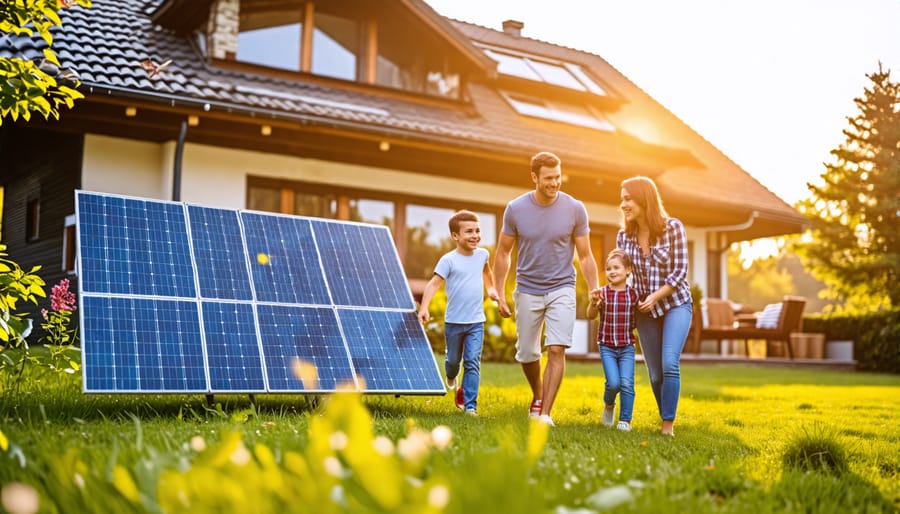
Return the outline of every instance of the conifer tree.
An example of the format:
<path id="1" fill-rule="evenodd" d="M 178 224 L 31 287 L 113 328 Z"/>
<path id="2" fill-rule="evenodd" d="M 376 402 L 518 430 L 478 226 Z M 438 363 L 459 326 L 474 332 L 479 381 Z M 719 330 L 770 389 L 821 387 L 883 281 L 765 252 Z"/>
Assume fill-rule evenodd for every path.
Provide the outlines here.
<path id="1" fill-rule="evenodd" d="M 810 220 L 811 240 L 799 245 L 798 252 L 813 275 L 827 285 L 826 296 L 842 301 L 846 311 L 900 307 L 900 159 L 900 83 L 891 80 L 890 73 L 879 64 L 878 71 L 866 76 L 870 82 L 862 97 L 854 99 L 859 112 L 853 117 L 848 117 L 849 126 L 843 132 L 847 140 L 831 152 L 834 162 L 826 163 L 821 185 L 807 184 L 813 195 L 797 206 Z"/>

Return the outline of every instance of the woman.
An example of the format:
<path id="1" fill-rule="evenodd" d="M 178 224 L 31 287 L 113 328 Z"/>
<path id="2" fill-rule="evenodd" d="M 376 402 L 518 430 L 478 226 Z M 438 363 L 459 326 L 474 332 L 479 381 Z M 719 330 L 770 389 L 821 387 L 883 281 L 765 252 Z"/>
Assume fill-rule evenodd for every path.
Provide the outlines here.
<path id="1" fill-rule="evenodd" d="M 662 422 L 662 434 L 672 436 L 680 390 L 680 356 L 689 331 L 692 315 L 692 299 L 687 279 L 688 259 L 688 247 L 684 227 L 680 220 L 668 216 L 654 182 L 650 178 L 638 176 L 622 181 L 621 197 L 622 227 L 617 234 L 617 246 L 625 251 L 632 260 L 634 286 L 638 292 L 640 300 L 637 306 L 636 326 L 643 355 Z"/>

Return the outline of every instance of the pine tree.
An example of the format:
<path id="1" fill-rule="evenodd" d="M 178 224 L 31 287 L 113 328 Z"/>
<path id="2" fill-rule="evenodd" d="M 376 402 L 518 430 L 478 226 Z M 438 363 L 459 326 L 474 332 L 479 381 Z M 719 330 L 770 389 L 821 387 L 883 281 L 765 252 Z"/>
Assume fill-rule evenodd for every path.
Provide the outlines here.
<path id="1" fill-rule="evenodd" d="M 799 204 L 799 209 L 810 219 L 811 241 L 800 244 L 797 249 L 811 273 L 827 285 L 827 296 L 842 301 L 846 311 L 900 306 L 900 185 L 900 83 L 891 81 L 890 70 L 885 71 L 879 63 L 878 71 L 867 76 L 871 83 L 861 98 L 853 99 L 859 111 L 855 117 L 848 117 L 849 127 L 844 130 L 845 142 L 831 152 L 835 162 L 825 165 L 826 171 L 821 175 L 822 185 L 806 184 L 813 196 Z"/>

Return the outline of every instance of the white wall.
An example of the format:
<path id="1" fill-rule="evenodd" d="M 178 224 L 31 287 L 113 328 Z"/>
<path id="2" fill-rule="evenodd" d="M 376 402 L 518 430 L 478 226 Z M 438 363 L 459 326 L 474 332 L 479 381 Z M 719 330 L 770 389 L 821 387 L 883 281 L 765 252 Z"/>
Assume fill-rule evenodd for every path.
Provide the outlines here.
<path id="1" fill-rule="evenodd" d="M 142 197 L 161 198 L 169 198 L 171 190 L 171 184 L 168 192 L 164 193 L 161 175 L 164 153 L 161 145 L 124 139 L 88 134 L 85 138 L 85 144 L 82 168 L 82 190 Z"/>
<path id="2" fill-rule="evenodd" d="M 268 177 L 388 192 L 399 192 L 434 198 L 463 197 L 479 203 L 501 207 L 509 200 L 530 189 L 488 184 L 379 168 L 193 144 L 186 144 L 183 155 L 181 201 L 235 209 L 246 207 L 248 176 Z M 86 138 L 83 171 L 83 188 L 87 190 L 141 197 L 171 199 L 175 142 L 161 144 L 140 142 L 90 134 Z M 694 254 L 691 263 L 693 278 L 706 292 L 706 238 L 703 230 L 688 226 L 686 230 L 688 239 L 693 241 Z M 620 218 L 617 205 L 586 203 L 590 220 L 595 223 L 616 224 Z"/>

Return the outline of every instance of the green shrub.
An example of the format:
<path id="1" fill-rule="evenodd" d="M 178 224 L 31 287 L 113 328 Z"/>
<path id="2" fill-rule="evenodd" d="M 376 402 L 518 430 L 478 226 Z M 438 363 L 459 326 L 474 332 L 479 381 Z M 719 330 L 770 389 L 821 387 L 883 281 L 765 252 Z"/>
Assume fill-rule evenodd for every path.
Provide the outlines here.
<path id="1" fill-rule="evenodd" d="M 484 308 L 486 315 L 482 361 L 499 362 L 513 362 L 515 354 L 516 328 L 513 318 L 501 318 L 497 304 L 487 298 L 484 302 Z M 429 306 L 431 320 L 425 327 L 426 333 L 433 351 L 439 354 L 446 354 L 446 346 L 444 336 L 444 317 L 447 299 L 445 291 L 442 287 L 435 293 Z"/>
<path id="2" fill-rule="evenodd" d="M 862 314 L 824 315 L 808 316 L 804 318 L 804 332 L 820 332 L 825 334 L 827 340 L 852 340 L 854 344 L 854 356 L 859 370 L 895 373 L 900 373 L 900 309 L 888 310 Z"/>

